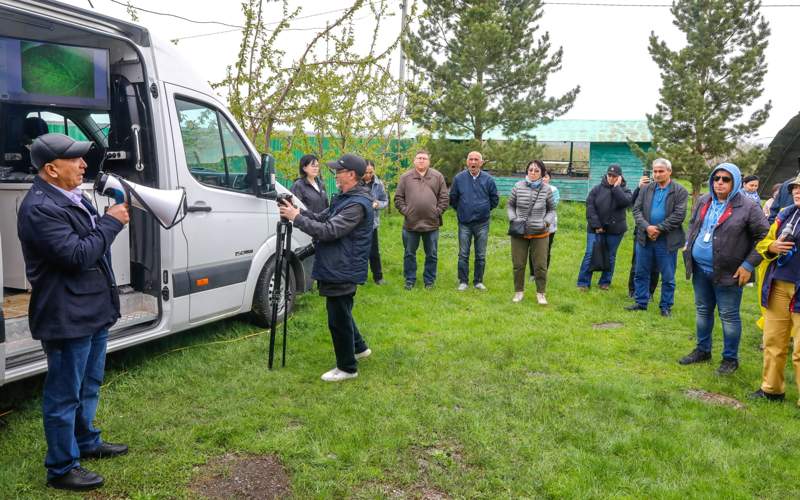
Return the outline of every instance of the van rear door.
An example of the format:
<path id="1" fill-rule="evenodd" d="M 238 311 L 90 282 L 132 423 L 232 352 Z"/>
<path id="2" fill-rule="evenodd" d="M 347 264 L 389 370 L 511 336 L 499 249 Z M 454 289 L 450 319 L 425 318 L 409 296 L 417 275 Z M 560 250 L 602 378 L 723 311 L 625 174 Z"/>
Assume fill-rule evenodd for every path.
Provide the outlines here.
<path id="1" fill-rule="evenodd" d="M 248 276 L 254 255 L 266 240 L 270 229 L 277 223 L 277 214 L 269 215 L 266 201 L 252 194 L 248 174 L 257 164 L 258 159 L 250 150 L 234 122 L 215 101 L 201 93 L 175 85 L 165 84 L 174 144 L 178 184 L 186 189 L 188 213 L 182 224 L 187 256 L 187 267 L 183 270 L 176 269 L 173 286 L 175 297 L 190 295 L 190 322 L 195 323 L 242 308 Z M 181 250 L 176 241 L 176 252 Z"/>

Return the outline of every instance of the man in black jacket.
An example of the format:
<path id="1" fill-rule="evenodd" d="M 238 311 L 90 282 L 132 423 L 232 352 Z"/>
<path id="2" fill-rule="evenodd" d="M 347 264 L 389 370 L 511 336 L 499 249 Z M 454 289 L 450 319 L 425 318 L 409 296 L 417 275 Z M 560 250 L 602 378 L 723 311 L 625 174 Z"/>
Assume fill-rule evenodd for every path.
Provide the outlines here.
<path id="1" fill-rule="evenodd" d="M 596 241 L 600 240 L 601 244 L 605 244 L 609 258 L 609 268 L 601 273 L 598 285 L 601 290 L 608 290 L 612 280 L 617 250 L 627 229 L 626 212 L 631 203 L 631 192 L 626 186 L 620 165 L 612 164 L 599 184 L 591 190 L 586 200 L 587 240 L 585 254 L 580 269 L 577 281 L 578 288 L 582 291 L 587 291 L 591 285 L 592 273 L 590 266 Z"/>
<path id="2" fill-rule="evenodd" d="M 316 251 L 312 277 L 318 281 L 320 294 L 326 298 L 329 329 L 331 333 L 336 359 L 336 367 L 323 374 L 321 378 L 325 381 L 336 382 L 358 377 L 357 360 L 369 356 L 371 352 L 361 335 L 352 315 L 353 301 L 357 286 L 366 282 L 373 229 L 373 199 L 369 189 L 360 182 L 366 170 L 366 160 L 352 154 L 345 154 L 339 160 L 326 164 L 335 170 L 336 183 L 341 193 L 334 197 L 329 208 L 318 214 L 305 210 L 301 211 L 289 203 L 279 206 L 281 216 L 292 221 L 294 226 L 313 237 L 316 245 Z"/>
<path id="3" fill-rule="evenodd" d="M 29 325 L 33 339 L 40 340 L 47 357 L 48 371 L 43 390 L 43 417 L 47 447 L 46 464 L 48 485 L 55 488 L 73 490 L 88 490 L 102 486 L 102 476 L 81 467 L 79 458 L 105 458 L 127 453 L 127 446 L 103 442 L 93 422 L 99 399 L 99 391 L 103 378 L 108 329 L 120 317 L 119 301 L 110 259 L 110 245 L 129 219 L 127 207 L 123 204 L 113 206 L 101 217 L 80 190 L 86 165 L 82 158 L 92 146 L 92 142 L 78 142 L 63 134 L 45 134 L 33 141 L 30 159 L 39 172 L 19 209 L 18 234 L 32 291 L 29 307 Z"/>

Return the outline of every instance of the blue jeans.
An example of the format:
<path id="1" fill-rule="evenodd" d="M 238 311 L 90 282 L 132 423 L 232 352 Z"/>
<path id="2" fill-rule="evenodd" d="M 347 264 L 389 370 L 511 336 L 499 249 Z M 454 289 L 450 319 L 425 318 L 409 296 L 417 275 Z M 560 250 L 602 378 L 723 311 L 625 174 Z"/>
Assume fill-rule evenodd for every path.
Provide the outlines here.
<path id="1" fill-rule="evenodd" d="M 590 287 L 593 273 L 589 271 L 589 268 L 593 252 L 594 244 L 599 234 L 592 232 L 587 234 L 587 240 L 585 254 L 580 267 L 577 283 L 578 287 Z M 605 234 L 609 254 L 610 266 L 610 270 L 602 272 L 598 284 L 606 286 L 611 284 L 615 266 L 616 253 L 623 238 L 624 234 Z"/>
<path id="2" fill-rule="evenodd" d="M 78 338 L 46 341 L 42 342 L 47 358 L 48 372 L 45 380 L 43 394 L 43 418 L 47 449 L 45 463 L 48 479 L 63 475 L 79 465 L 80 453 L 90 451 L 102 444 L 99 431 L 93 424 L 98 404 L 100 387 L 103 381 L 108 331 L 103 330 L 95 334 Z"/>
<path id="3" fill-rule="evenodd" d="M 459 239 L 458 274 L 459 283 L 468 283 L 470 248 L 473 238 L 475 249 L 474 267 L 473 284 L 482 283 L 483 279 L 489 230 L 489 220 L 482 222 L 469 223 L 465 224 L 459 223 L 459 231 L 458 235 Z"/>
<path id="4" fill-rule="evenodd" d="M 714 310 L 716 305 L 722 325 L 724 344 L 722 355 L 726 359 L 737 360 L 741 333 L 740 306 L 743 292 L 741 287 L 736 285 L 728 286 L 715 285 L 707 274 L 695 263 L 692 279 L 695 294 L 697 349 L 706 352 L 712 352 L 712 334 L 714 326 Z"/>
<path id="5" fill-rule="evenodd" d="M 635 303 L 646 307 L 650 299 L 649 287 L 651 273 L 656 270 L 661 276 L 661 292 L 659 308 L 664 309 L 669 309 L 674 305 L 675 273 L 677 261 L 677 251 L 667 251 L 666 238 L 661 236 L 655 242 L 648 240 L 646 245 L 636 244 L 636 269 L 634 281 L 635 289 Z"/>
<path id="6" fill-rule="evenodd" d="M 416 282 L 417 263 L 416 254 L 419 247 L 420 240 L 422 240 L 425 256 L 423 278 L 425 285 L 434 284 L 437 272 L 438 250 L 438 241 L 439 231 L 421 232 L 409 231 L 403 228 L 402 235 L 404 247 L 404 275 L 406 283 L 413 284 Z"/>

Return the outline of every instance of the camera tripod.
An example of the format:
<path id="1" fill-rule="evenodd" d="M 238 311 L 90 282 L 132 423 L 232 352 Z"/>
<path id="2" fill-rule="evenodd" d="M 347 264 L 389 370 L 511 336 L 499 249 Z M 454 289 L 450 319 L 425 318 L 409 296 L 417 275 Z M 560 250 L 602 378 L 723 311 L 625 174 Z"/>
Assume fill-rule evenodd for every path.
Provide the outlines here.
<path id="1" fill-rule="evenodd" d="M 292 223 L 287 219 L 281 217 L 277 225 L 275 263 L 272 289 L 270 293 L 271 313 L 269 349 L 268 367 L 271 371 L 273 365 L 275 341 L 279 306 L 281 297 L 281 286 L 283 285 L 284 312 L 283 327 L 282 357 L 281 366 L 285 366 L 287 336 L 287 327 L 291 294 L 289 283 L 290 275 L 289 268 L 290 264 Z"/>

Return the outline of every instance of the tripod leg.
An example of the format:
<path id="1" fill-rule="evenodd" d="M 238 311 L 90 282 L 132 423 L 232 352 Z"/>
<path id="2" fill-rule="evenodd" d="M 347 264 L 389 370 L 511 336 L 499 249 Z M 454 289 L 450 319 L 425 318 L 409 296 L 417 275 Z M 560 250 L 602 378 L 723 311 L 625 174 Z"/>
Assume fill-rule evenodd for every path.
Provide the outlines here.
<path id="1" fill-rule="evenodd" d="M 276 231 L 276 251 L 274 268 L 272 280 L 273 286 L 270 297 L 272 307 L 271 318 L 268 363 L 268 369 L 272 370 L 274 355 L 274 350 L 276 331 L 276 327 L 280 294 L 281 278 L 283 262 L 284 228 L 283 222 L 279 220 Z"/>
<path id="2" fill-rule="evenodd" d="M 282 362 L 281 366 L 285 367 L 287 337 L 287 331 L 291 293 L 289 284 L 290 270 L 290 266 L 289 255 L 291 255 L 291 239 L 292 227 L 291 223 L 286 225 L 285 244 L 285 249 L 284 258 L 285 262 L 284 287 L 284 311 L 283 332 L 282 355 Z"/>

